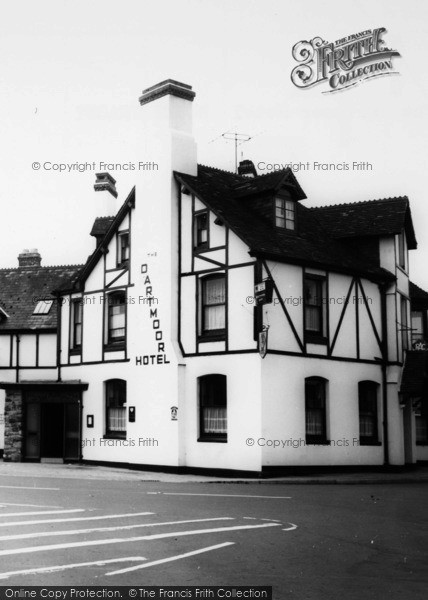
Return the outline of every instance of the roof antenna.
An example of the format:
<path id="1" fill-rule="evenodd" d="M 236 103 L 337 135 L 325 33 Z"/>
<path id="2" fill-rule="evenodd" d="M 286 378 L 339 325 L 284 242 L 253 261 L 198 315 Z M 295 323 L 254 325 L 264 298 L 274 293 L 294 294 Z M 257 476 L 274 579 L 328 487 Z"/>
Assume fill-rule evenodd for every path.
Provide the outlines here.
<path id="1" fill-rule="evenodd" d="M 237 148 L 239 144 L 240 145 L 250 140 L 255 136 L 250 136 L 246 134 L 235 132 L 226 132 L 220 135 L 225 139 L 234 141 L 235 149 L 235 173 L 238 173 Z"/>

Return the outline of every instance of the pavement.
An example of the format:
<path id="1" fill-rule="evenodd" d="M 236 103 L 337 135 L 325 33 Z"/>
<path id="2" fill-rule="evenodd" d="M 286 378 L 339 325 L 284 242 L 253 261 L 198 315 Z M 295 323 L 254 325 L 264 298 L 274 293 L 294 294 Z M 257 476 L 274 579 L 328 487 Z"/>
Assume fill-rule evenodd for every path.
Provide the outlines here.
<path id="1" fill-rule="evenodd" d="M 147 471 L 123 468 L 82 464 L 19 463 L 4 462 L 0 459 L 0 476 L 18 477 L 84 479 L 115 481 L 129 481 L 153 483 L 213 483 L 236 484 L 318 484 L 322 485 L 335 484 L 353 485 L 362 484 L 428 483 L 428 464 L 419 464 L 396 471 L 387 470 L 348 472 L 319 472 L 308 474 L 273 477 L 254 478 L 226 477 L 195 474 L 180 474 L 157 471 Z"/>

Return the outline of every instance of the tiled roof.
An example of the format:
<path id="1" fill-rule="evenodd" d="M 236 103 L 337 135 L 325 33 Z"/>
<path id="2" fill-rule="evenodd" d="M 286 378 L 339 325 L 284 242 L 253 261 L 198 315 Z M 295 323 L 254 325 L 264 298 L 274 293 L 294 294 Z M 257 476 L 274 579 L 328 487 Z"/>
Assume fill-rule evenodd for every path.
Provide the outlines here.
<path id="1" fill-rule="evenodd" d="M 57 316 L 56 303 L 53 304 L 48 314 L 32 315 L 38 300 L 53 299 L 52 291 L 66 283 L 70 284 L 81 268 L 78 264 L 68 266 L 34 267 L 22 267 L 10 269 L 0 269 L 0 294 L 2 307 L 9 317 L 0 319 L 0 330 L 45 329 L 55 328 L 57 324 Z"/>
<path id="2" fill-rule="evenodd" d="M 415 249 L 417 244 L 411 218 L 408 197 L 399 197 L 375 200 L 310 208 L 312 212 L 316 214 L 319 220 L 331 233 L 335 238 L 345 238 L 399 234 L 405 228 L 410 249 Z"/>
<path id="3" fill-rule="evenodd" d="M 401 382 L 400 392 L 413 397 L 428 396 L 428 352 L 424 351 L 407 351 Z"/>
<path id="4" fill-rule="evenodd" d="M 91 230 L 90 235 L 96 237 L 105 235 L 115 218 L 113 215 L 108 217 L 97 217 L 94 222 Z"/>
<path id="5" fill-rule="evenodd" d="M 258 194 L 277 189 L 284 184 L 288 187 L 293 190 L 296 199 L 301 200 L 306 198 L 306 196 L 299 184 L 294 174 L 291 169 L 287 168 L 253 178 L 240 176 L 240 181 L 234 185 L 234 196 L 235 198 Z"/>
<path id="6" fill-rule="evenodd" d="M 409 282 L 409 286 L 410 296 L 411 300 L 415 300 L 422 301 L 428 303 L 428 292 L 425 291 L 421 288 L 412 282 Z"/>
<path id="7" fill-rule="evenodd" d="M 246 185 L 247 178 L 231 173 L 204 166 L 198 166 L 198 176 L 176 173 L 178 180 L 194 193 L 242 239 L 249 246 L 251 255 L 265 256 L 275 260 L 295 263 L 364 275 L 376 280 L 389 280 L 395 278 L 390 272 L 379 267 L 374 260 L 362 259 L 358 253 L 340 240 L 335 240 L 332 235 L 318 219 L 316 212 L 297 203 L 297 215 L 298 231 L 291 232 L 273 227 L 272 223 L 256 212 L 246 198 L 236 198 L 236 190 L 239 184 Z M 258 180 L 267 181 L 270 176 L 262 176 L 251 180 L 253 183 Z M 275 173 L 275 177 L 287 175 L 287 170 Z"/>

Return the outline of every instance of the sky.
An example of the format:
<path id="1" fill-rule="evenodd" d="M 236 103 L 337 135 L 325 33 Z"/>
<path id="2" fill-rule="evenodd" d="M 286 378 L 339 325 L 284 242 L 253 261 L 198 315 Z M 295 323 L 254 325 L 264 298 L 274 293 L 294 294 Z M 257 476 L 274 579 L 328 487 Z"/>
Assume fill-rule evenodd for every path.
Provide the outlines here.
<path id="1" fill-rule="evenodd" d="M 428 36 L 428 3 L 424 0 L 326 1 L 182 0 L 114 0 L 17 0 L 3 7 L 0 23 L 0 170 L 2 181 L 0 187 L 0 267 L 17 266 L 17 257 L 23 248 L 39 248 L 44 265 L 83 263 L 94 244 L 88 235 L 96 206 L 93 172 L 33 170 L 32 163 L 137 162 L 151 159 L 145 153 L 138 98 L 143 89 L 170 77 L 191 85 L 196 93 L 193 111 L 199 163 L 234 170 L 234 147 L 221 136 L 226 131 L 251 135 L 251 140 L 239 147 L 239 157 L 262 163 L 310 162 L 310 169 L 295 173 L 308 198 L 307 207 L 408 195 L 419 248 L 410 253 L 411 280 L 428 290 L 428 213 L 425 189 L 428 125 L 427 109 L 428 75 L 424 62 L 426 40 Z M 393 61 L 395 75 L 370 79 L 341 92 L 326 95 L 328 83 L 301 90 L 292 83 L 290 73 L 297 64 L 291 53 L 295 43 L 318 36 L 329 42 L 382 26 L 385 45 L 401 53 Z M 351 164 L 355 161 L 372 163 L 372 170 L 314 170 L 313 163 Z M 120 197 L 124 199 L 133 184 L 132 172 L 114 172 Z"/>

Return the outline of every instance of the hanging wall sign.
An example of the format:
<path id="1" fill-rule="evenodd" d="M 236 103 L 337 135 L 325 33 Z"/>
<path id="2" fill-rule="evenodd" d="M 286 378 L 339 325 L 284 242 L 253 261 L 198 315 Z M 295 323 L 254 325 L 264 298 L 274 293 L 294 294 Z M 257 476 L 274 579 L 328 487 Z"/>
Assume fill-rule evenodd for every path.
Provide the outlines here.
<path id="1" fill-rule="evenodd" d="M 268 330 L 267 328 L 262 330 L 259 334 L 258 345 L 259 353 L 262 359 L 265 358 L 267 352 L 268 346 Z"/>
<path id="2" fill-rule="evenodd" d="M 267 280 L 255 285 L 255 290 L 254 294 L 256 303 L 256 305 L 262 305 L 267 304 L 272 302 L 273 290 L 273 282 L 271 279 L 267 279 Z"/>

